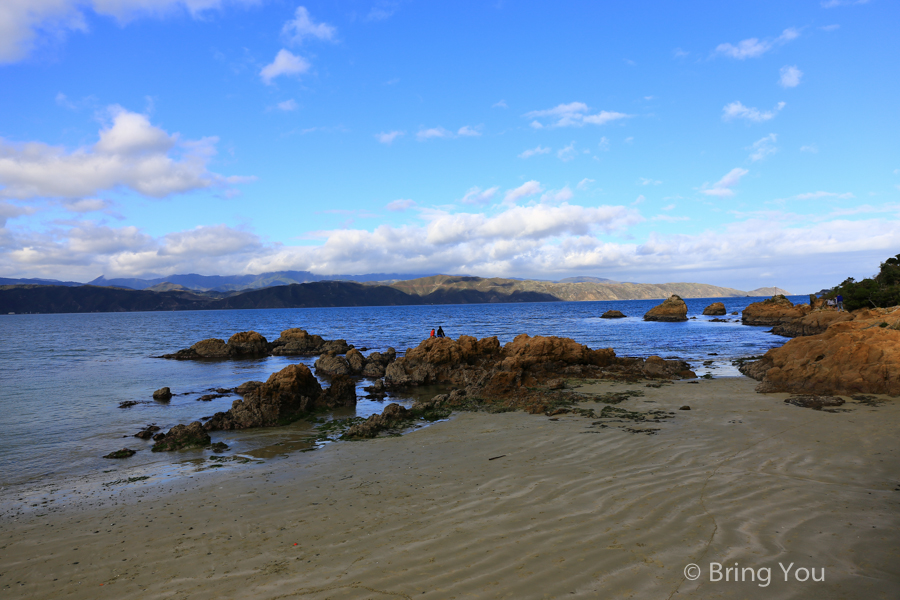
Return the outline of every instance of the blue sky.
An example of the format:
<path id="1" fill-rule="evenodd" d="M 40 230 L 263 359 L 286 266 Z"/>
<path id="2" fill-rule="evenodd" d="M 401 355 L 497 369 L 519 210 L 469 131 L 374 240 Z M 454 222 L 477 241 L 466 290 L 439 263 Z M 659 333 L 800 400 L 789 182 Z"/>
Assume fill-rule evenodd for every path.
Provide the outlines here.
<path id="1" fill-rule="evenodd" d="M 163 276 L 174 273 L 231 274 L 293 269 L 322 273 L 454 273 L 551 279 L 583 274 L 637 282 L 695 281 L 748 289 L 774 284 L 801 293 L 874 274 L 881 260 L 900 252 L 899 4 L 885 0 L 801 2 L 495 2 L 356 1 L 299 3 L 273 0 L 3 0 L 0 10 L 0 276 L 90 280 L 97 276 Z"/>

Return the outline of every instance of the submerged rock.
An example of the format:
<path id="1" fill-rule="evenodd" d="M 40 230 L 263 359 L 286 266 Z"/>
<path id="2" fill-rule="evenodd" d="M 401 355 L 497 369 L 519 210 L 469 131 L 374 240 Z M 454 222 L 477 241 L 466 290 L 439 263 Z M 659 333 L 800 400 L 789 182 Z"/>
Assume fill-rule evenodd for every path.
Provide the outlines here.
<path id="1" fill-rule="evenodd" d="M 133 456 L 137 451 L 130 449 L 126 447 L 116 451 L 110 453 L 110 454 L 103 456 L 103 458 L 110 459 L 118 459 L 127 458 Z"/>
<path id="2" fill-rule="evenodd" d="M 702 314 L 709 316 L 721 316 L 726 314 L 726 309 L 723 302 L 716 302 L 711 304 L 704 309 Z"/>
<path id="3" fill-rule="evenodd" d="M 621 312 L 617 310 L 608 310 L 602 314 L 600 318 L 609 319 L 613 319 L 624 318 L 627 316 Z"/>
<path id="4" fill-rule="evenodd" d="M 785 400 L 784 402 L 793 405 L 806 408 L 811 408 L 815 410 L 822 410 L 823 408 L 840 406 L 844 404 L 844 399 L 834 396 L 796 396 Z"/>
<path id="5" fill-rule="evenodd" d="M 643 320 L 648 321 L 678 322 L 687 320 L 687 307 L 682 298 L 676 295 L 672 295 L 661 304 L 653 308 L 644 315 Z"/>

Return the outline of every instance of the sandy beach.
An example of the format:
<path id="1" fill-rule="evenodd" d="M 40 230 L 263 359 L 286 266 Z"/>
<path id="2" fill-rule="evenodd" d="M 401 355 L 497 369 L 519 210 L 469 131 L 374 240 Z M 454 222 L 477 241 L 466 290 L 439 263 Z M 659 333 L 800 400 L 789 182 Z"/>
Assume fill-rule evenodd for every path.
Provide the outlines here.
<path id="1" fill-rule="evenodd" d="M 302 599 L 625 598 L 898 598 L 900 587 L 900 401 L 882 396 L 866 402 L 850 400 L 832 414 L 785 404 L 786 394 L 756 394 L 752 379 L 739 377 L 651 386 L 595 382 L 577 390 L 589 394 L 638 390 L 644 394 L 617 405 L 631 411 L 662 410 L 668 416 L 659 423 L 609 422 L 578 415 L 538 416 L 521 413 L 465 413 L 399 437 L 332 444 L 323 449 L 257 464 L 231 465 L 179 478 L 157 476 L 116 486 L 86 485 L 78 494 L 27 501 L 4 489 L 0 522 L 0 588 L 6 598 L 205 598 Z M 603 405 L 588 400 L 581 405 L 599 412 Z"/>

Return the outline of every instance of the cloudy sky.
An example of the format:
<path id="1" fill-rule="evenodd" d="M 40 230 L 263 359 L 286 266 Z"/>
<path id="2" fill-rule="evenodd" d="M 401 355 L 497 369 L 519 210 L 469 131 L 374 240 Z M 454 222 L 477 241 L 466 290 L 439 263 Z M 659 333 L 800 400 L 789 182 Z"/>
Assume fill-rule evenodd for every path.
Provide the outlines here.
<path id="1" fill-rule="evenodd" d="M 801 293 L 873 274 L 882 259 L 900 253 L 900 47 L 898 2 L 887 0 L 735 2 L 449 2 L 358 0 L 295 3 L 284 0 L 3 0 L 0 4 L 0 277 L 38 277 L 85 281 L 100 276 L 162 276 L 175 273 L 234 274 L 294 269 L 326 274 L 445 273 L 554 279 L 583 274 L 637 282 L 694 281 L 750 289 L 774 284 Z"/>

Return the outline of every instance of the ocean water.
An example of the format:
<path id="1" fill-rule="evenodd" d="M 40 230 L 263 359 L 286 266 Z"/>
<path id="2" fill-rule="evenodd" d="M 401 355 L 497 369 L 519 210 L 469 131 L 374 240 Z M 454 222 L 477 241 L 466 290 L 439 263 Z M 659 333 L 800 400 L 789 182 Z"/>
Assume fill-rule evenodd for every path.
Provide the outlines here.
<path id="1" fill-rule="evenodd" d="M 681 323 L 644 322 L 640 317 L 660 300 L 418 306 L 121 313 L 0 315 L 0 486 L 7 488 L 71 477 L 112 468 L 167 467 L 204 457 L 205 450 L 151 454 L 150 442 L 131 437 L 151 422 L 165 430 L 229 408 L 236 395 L 201 403 L 198 398 L 216 388 L 231 388 L 249 380 L 262 380 L 289 364 L 302 362 L 311 366 L 316 358 L 272 357 L 255 360 L 208 362 L 177 361 L 154 358 L 213 336 L 227 340 L 234 332 L 256 330 L 271 341 L 289 327 L 300 327 L 328 339 L 342 338 L 359 348 L 382 351 L 393 346 L 400 355 L 423 340 L 431 329 L 442 325 L 447 335 L 497 336 L 502 345 L 521 333 L 570 337 L 593 348 L 613 348 L 619 356 L 673 356 L 689 361 L 699 375 L 710 371 L 715 376 L 738 376 L 731 359 L 760 354 L 787 341 L 767 332 L 768 328 L 742 326 L 734 312 L 761 298 L 687 299 L 691 320 Z M 311 431 L 309 423 L 301 422 L 287 427 L 213 434 L 213 441 L 226 441 L 233 452 L 263 459 L 303 447 L 298 441 Z M 363 417 L 381 411 L 391 400 L 409 404 L 414 398 L 406 396 L 371 402 L 361 398 L 354 414 Z M 724 301 L 730 322 L 716 323 L 701 315 L 702 309 L 713 301 Z M 127 461 L 112 461 L 100 457 L 124 446 L 140 451 Z M 177 395 L 168 403 L 153 402 L 151 392 L 166 385 Z M 612 320 L 598 318 L 609 309 L 621 310 L 629 318 Z M 118 408 L 124 401 L 139 401 L 131 408 Z M 701 365 L 706 359 L 715 361 L 708 368 Z"/>

